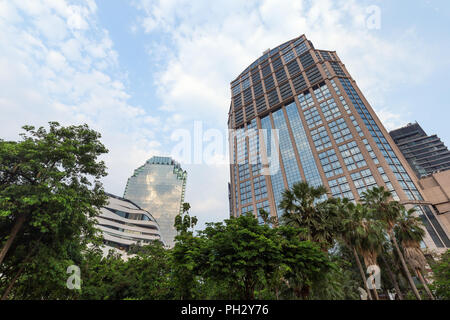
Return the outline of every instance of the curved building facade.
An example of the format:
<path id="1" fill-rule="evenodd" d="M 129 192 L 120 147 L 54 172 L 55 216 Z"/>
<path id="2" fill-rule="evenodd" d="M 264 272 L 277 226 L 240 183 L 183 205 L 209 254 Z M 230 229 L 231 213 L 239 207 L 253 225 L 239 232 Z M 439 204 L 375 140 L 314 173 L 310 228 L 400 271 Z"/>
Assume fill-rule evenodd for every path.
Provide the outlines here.
<path id="1" fill-rule="evenodd" d="M 177 233 L 174 224 L 175 217 L 182 211 L 182 205 L 184 201 L 187 173 L 181 168 L 179 164 L 169 157 L 159 157 L 155 156 L 150 159 L 142 166 L 135 170 L 133 175 L 128 180 L 124 194 L 124 198 L 131 200 L 142 208 L 152 213 L 159 225 L 161 233 L 162 240 L 166 246 L 171 247 L 174 245 L 174 239 Z"/>
<path id="2" fill-rule="evenodd" d="M 231 83 L 231 103 L 228 120 L 231 167 L 230 172 L 231 214 L 237 216 L 246 212 L 253 212 L 256 216 L 261 207 L 277 218 L 281 213 L 278 206 L 282 198 L 282 192 L 297 182 L 306 181 L 315 186 L 324 185 L 329 191 L 328 197 L 344 197 L 357 202 L 364 191 L 375 186 L 383 186 L 390 191 L 395 199 L 410 207 L 415 206 L 428 232 L 424 243 L 431 248 L 450 248 L 450 241 L 436 218 L 432 208 L 420 192 L 416 176 L 340 59 L 335 51 L 319 50 L 303 35 L 265 52 Z"/>
<path id="3" fill-rule="evenodd" d="M 101 208 L 101 212 L 97 219 L 98 222 L 97 227 L 101 230 L 105 245 L 104 249 L 105 253 L 112 248 L 127 251 L 132 244 L 137 244 L 144 245 L 154 241 L 162 241 L 158 224 L 152 215 L 147 211 L 142 209 L 137 205 L 131 201 L 108 193 L 108 204 Z"/>

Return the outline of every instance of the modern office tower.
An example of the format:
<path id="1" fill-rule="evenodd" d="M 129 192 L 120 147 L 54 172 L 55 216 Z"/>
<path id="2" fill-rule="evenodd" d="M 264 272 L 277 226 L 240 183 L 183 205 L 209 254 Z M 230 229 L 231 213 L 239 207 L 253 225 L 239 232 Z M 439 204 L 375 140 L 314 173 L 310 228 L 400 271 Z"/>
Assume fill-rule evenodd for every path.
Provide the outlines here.
<path id="1" fill-rule="evenodd" d="M 303 35 L 266 52 L 246 68 L 231 84 L 231 103 L 228 120 L 229 134 L 231 168 L 232 215 L 237 216 L 248 211 L 258 215 L 259 208 L 263 208 L 275 217 L 282 215 L 277 206 L 282 198 L 282 192 L 298 181 L 308 181 L 312 186 L 324 185 L 329 191 L 329 196 L 358 200 L 363 191 L 376 185 L 383 186 L 392 192 L 393 198 L 400 201 L 409 207 L 415 206 L 427 229 L 425 245 L 432 248 L 450 247 L 450 241 L 417 187 L 417 178 L 342 62 L 334 51 L 318 50 Z"/>
<path id="2" fill-rule="evenodd" d="M 97 219 L 98 223 L 97 227 L 101 230 L 105 245 L 103 250 L 106 254 L 111 248 L 122 250 L 124 254 L 132 244 L 139 244 L 144 245 L 154 241 L 160 241 L 160 234 L 159 227 L 153 216 L 147 211 L 143 210 L 137 205 L 131 201 L 108 193 L 108 204 L 101 208 L 101 212 Z"/>
<path id="3" fill-rule="evenodd" d="M 436 135 L 428 136 L 418 123 L 411 124 L 411 123 L 406 126 L 392 131 L 389 133 L 399 149 L 419 178 L 440 171 L 450 169 L 450 152 L 441 140 Z"/>
<path id="4" fill-rule="evenodd" d="M 161 157 L 155 156 L 150 159 L 142 166 L 135 170 L 133 175 L 129 178 L 124 193 L 124 197 L 134 202 L 144 209 L 150 212 L 159 224 L 162 240 L 167 247 L 173 247 L 175 237 L 177 232 L 174 226 L 175 217 L 182 211 L 182 206 L 184 199 L 187 174 L 180 166 L 180 165 L 169 157 Z"/>

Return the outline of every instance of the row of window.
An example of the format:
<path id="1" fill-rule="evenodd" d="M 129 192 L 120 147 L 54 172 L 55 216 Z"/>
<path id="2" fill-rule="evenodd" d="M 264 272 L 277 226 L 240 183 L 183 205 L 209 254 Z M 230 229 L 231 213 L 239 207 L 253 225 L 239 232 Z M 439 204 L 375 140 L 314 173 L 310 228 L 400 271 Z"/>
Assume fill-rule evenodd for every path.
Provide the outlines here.
<path id="1" fill-rule="evenodd" d="M 314 106 L 311 108 L 310 108 L 304 112 L 305 119 L 307 123 L 309 129 L 311 129 L 317 126 L 323 124 L 322 119 L 316 107 Z"/>
<path id="2" fill-rule="evenodd" d="M 339 146 L 338 148 L 340 152 L 348 171 L 350 171 L 367 166 L 367 164 L 362 155 L 360 150 L 355 141 Z"/>
<path id="3" fill-rule="evenodd" d="M 344 162 L 350 172 L 359 168 L 362 171 L 352 172 L 351 178 L 359 194 L 376 185 L 375 180 L 370 169 L 362 169 L 368 165 L 355 141 L 343 143 L 353 138 L 345 120 L 341 116 L 340 110 L 330 93 L 327 85 L 323 84 L 315 88 L 313 92 L 327 121 L 332 121 L 327 123 L 331 133 L 337 144 L 345 143 L 338 147 Z M 289 121 L 291 126 L 299 156 L 303 154 L 298 148 L 305 145 L 310 148 L 295 102 L 285 108 L 289 111 L 295 115 L 289 115 L 286 121 L 282 108 L 273 113 L 274 125 L 279 131 L 280 149 L 289 187 L 301 180 L 301 175 L 295 156 L 294 146 L 291 141 L 286 122 Z M 351 85 L 347 79 L 340 79 L 346 92 L 367 126 L 372 129 L 371 133 L 377 145 L 389 164 L 400 185 L 410 199 L 421 199 L 420 195 L 410 178 L 367 110 Z M 305 119 L 309 128 L 317 128 L 311 131 L 312 140 L 318 151 L 331 147 L 330 138 L 314 103 L 311 93 L 307 91 L 297 96 L 301 106 L 304 111 Z M 327 178 L 343 174 L 342 168 L 334 149 L 319 154 L 321 165 Z M 340 178 L 328 181 L 332 192 L 333 196 L 346 197 L 350 199 L 355 199 L 344 176 Z M 277 205 L 281 199 L 281 194 L 284 189 L 284 183 L 280 170 L 272 176 L 272 186 Z M 364 135 L 354 116 L 350 114 L 350 119 L 357 132 L 362 138 L 367 151 L 375 164 L 379 164 L 378 158 Z M 258 177 L 253 179 L 253 184 L 259 189 L 254 191 L 258 201 L 267 198 L 267 188 L 265 182 L 255 181 Z M 392 192 L 394 199 L 398 199 L 391 182 L 380 166 L 379 172 L 388 190 Z M 338 95 L 343 106 L 347 113 L 351 112 L 344 98 L 340 95 L 340 91 L 333 79 L 330 84 Z M 263 128 L 271 129 L 270 117 L 268 116 L 261 120 Z M 311 152 L 310 164 L 317 172 L 319 185 L 321 180 Z M 259 149 L 259 142 L 255 141 L 250 147 L 251 152 Z M 248 190 L 244 189 L 245 196 L 241 191 L 241 201 L 248 199 Z M 301 159 L 302 169 L 305 170 L 305 165 L 308 161 Z M 245 178 L 248 169 L 244 166 L 243 170 Z M 294 129 L 293 120 L 299 117 Z M 299 137 L 298 132 L 303 133 L 303 137 Z M 300 144 L 296 139 L 303 139 Z M 256 129 L 256 121 L 252 122 Z M 270 146 L 267 154 L 270 155 Z M 254 175 L 261 172 L 256 171 Z M 297 129 L 301 125 L 301 130 Z"/>
<path id="4" fill-rule="evenodd" d="M 272 74 L 270 74 L 261 81 L 256 82 L 253 87 L 253 94 L 256 100 L 258 112 L 263 112 L 266 108 L 265 102 L 263 97 L 264 91 L 263 93 L 262 81 L 264 83 L 270 106 L 274 106 L 280 102 L 279 96 L 275 88 L 275 82 Z M 273 74 L 277 79 L 280 90 L 281 99 L 285 100 L 292 96 L 292 90 L 290 84 L 287 80 L 287 75 L 284 69 L 280 69 Z M 306 83 L 302 73 L 294 77 L 294 73 L 297 73 L 298 69 L 298 64 L 296 61 L 292 61 L 288 67 L 294 87 L 297 92 L 306 89 Z M 245 106 L 246 104 L 246 119 L 250 119 L 255 116 L 254 111 L 253 104 L 249 105 L 253 98 L 250 88 L 247 87 L 244 91 L 243 98 Z M 328 88 L 325 84 L 322 84 L 313 89 L 319 101 L 329 98 L 331 95 Z M 306 71 L 307 77 L 311 85 L 319 81 L 322 80 L 322 76 L 316 66 Z M 239 95 L 233 97 L 233 101 L 234 109 L 238 109 L 242 107 L 242 97 Z M 243 121 L 243 116 L 241 112 L 235 116 L 235 122 L 241 124 Z"/>
<path id="5" fill-rule="evenodd" d="M 278 152 L 272 152 L 272 143 L 274 138 L 271 133 L 263 136 L 266 149 L 266 155 L 268 160 L 271 167 L 271 176 L 272 192 L 274 195 L 276 206 L 279 202 L 281 197 L 281 193 L 285 190 L 284 183 L 282 173 L 280 169 L 278 158 Z M 269 115 L 261 119 L 261 128 L 267 131 L 265 132 L 272 133 L 272 127 Z"/>
<path id="6" fill-rule="evenodd" d="M 336 120 L 329 123 L 328 124 L 329 127 L 336 144 L 339 144 L 345 141 L 351 140 L 353 137 L 344 119 L 340 118 Z"/>
<path id="7" fill-rule="evenodd" d="M 352 192 L 345 176 L 336 179 L 330 180 L 328 182 L 330 189 L 331 192 L 333 197 L 343 198 L 347 198 L 350 200 L 354 200 L 354 196 Z"/>
<path id="8" fill-rule="evenodd" d="M 293 134 L 295 143 L 300 160 L 304 175 L 306 180 L 310 185 L 317 186 L 322 185 L 322 181 L 317 167 L 314 158 L 313 154 L 308 141 L 306 133 L 304 128 L 295 102 L 293 102 L 286 107 L 287 118 L 290 124 Z"/>
<path id="9" fill-rule="evenodd" d="M 327 132 L 324 126 L 320 126 L 310 132 L 312 137 L 313 142 L 317 151 L 319 152 L 320 151 L 328 148 L 332 146 L 332 144 Z"/>
<path id="10" fill-rule="evenodd" d="M 391 168 L 397 170 L 398 174 L 394 173 L 398 181 L 402 186 L 404 192 L 410 200 L 423 200 L 415 185 L 411 182 L 410 184 L 406 183 L 411 181 L 409 176 L 405 171 L 398 158 L 395 154 L 388 142 L 366 107 L 348 79 L 344 78 L 339 78 L 340 81 L 350 99 L 358 113 L 361 117 L 367 128 L 385 159 L 387 161 Z"/>
<path id="11" fill-rule="evenodd" d="M 288 129 L 286 121 L 284 116 L 283 109 L 279 109 L 279 110 L 273 113 L 274 129 L 278 129 L 279 141 L 279 145 L 281 156 L 283 162 L 285 174 L 287 179 L 288 187 L 291 188 L 293 184 L 302 180 L 295 156 L 295 152 L 290 138 Z M 277 197 L 281 200 L 281 192 Z"/>
<path id="12" fill-rule="evenodd" d="M 351 177 L 357 191 L 360 197 L 362 196 L 362 193 L 373 187 L 377 186 L 376 182 L 370 170 L 371 169 L 366 169 L 359 172 L 355 172 L 351 174 Z"/>
<path id="13" fill-rule="evenodd" d="M 270 91 L 275 86 L 273 76 L 277 77 L 278 84 L 280 84 L 288 78 L 284 68 L 279 68 L 282 66 L 281 59 L 277 59 L 272 64 L 276 73 L 272 76 L 272 72 L 268 63 L 262 67 L 262 73 L 266 91 Z M 233 99 L 235 109 L 243 106 L 239 92 L 244 91 L 244 104 L 245 104 L 252 100 L 250 88 L 250 79 L 247 78 L 242 81 L 242 91 L 239 85 L 232 88 Z M 293 81 L 294 80 L 294 76 L 300 72 L 299 63 L 295 60 L 293 60 L 294 56 L 293 51 L 291 51 L 284 57 L 286 66 Z M 261 77 L 256 69 L 252 73 L 254 97 L 257 98 L 263 94 Z M 316 65 L 306 71 L 308 80 L 309 80 L 311 85 L 323 79 Z M 309 52 L 299 56 L 299 58 L 304 70 L 305 70 L 315 63 Z M 346 76 L 345 74 L 337 62 L 329 61 L 330 64 L 335 72 L 339 76 Z M 327 75 L 327 77 L 332 77 L 324 63 L 322 67 Z M 316 92 L 320 93 L 320 88 L 318 88 Z M 320 57 L 316 51 L 316 55 L 320 58 Z M 317 100 L 321 101 L 320 96 Z"/>
<path id="14" fill-rule="evenodd" d="M 302 40 L 300 44 L 294 47 L 293 49 L 288 46 L 284 48 L 283 56 L 284 64 L 287 64 L 291 61 L 295 59 L 294 50 L 301 60 L 302 64 L 305 69 L 315 61 L 309 62 L 313 59 L 308 52 L 307 53 L 308 48 L 305 41 Z M 271 73 L 271 70 L 269 61 L 263 61 L 268 58 L 268 54 L 265 54 L 251 65 L 250 68 L 254 68 L 251 73 L 251 77 L 254 84 L 255 83 L 260 80 L 260 77 L 257 66 L 259 63 L 261 66 L 261 70 L 264 77 Z M 244 71 L 240 83 L 238 79 L 232 83 L 232 91 L 233 97 L 246 89 L 250 86 L 250 77 L 248 73 L 248 68 Z M 281 60 L 278 52 L 274 51 L 274 53 L 271 57 L 272 64 L 273 70 L 277 71 L 283 64 Z"/>
<path id="15" fill-rule="evenodd" d="M 343 170 L 334 149 L 330 149 L 330 150 L 323 152 L 319 154 L 319 158 L 325 175 L 328 178 L 342 174 L 343 174 Z"/>

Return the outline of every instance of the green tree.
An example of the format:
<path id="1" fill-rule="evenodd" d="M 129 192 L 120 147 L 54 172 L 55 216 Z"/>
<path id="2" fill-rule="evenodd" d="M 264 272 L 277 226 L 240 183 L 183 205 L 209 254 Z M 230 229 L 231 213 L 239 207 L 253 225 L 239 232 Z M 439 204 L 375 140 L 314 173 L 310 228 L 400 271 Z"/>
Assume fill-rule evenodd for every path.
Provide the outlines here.
<path id="1" fill-rule="evenodd" d="M 433 273 L 433 282 L 430 286 L 434 293 L 437 299 L 444 300 L 450 300 L 450 250 L 448 250 L 440 256 L 437 261 L 431 264 L 431 266 Z"/>
<path id="2" fill-rule="evenodd" d="M 197 222 L 197 218 L 195 216 L 191 217 L 189 213 L 190 207 L 189 203 L 183 203 L 183 212 L 175 217 L 174 225 L 179 234 L 175 238 L 176 241 L 174 246 L 171 251 L 172 276 L 172 280 L 176 289 L 176 296 L 180 299 L 191 299 L 198 298 L 200 289 L 199 270 L 198 272 L 202 255 L 203 239 L 195 236 L 192 231 Z"/>
<path id="3" fill-rule="evenodd" d="M 126 262 L 119 253 L 112 250 L 104 257 L 100 248 L 90 248 L 85 252 L 81 270 L 81 277 L 82 281 L 80 298 L 92 300 L 111 300 L 124 299 L 130 297 L 130 290 L 133 281 L 129 279 L 126 270 Z"/>
<path id="4" fill-rule="evenodd" d="M 80 293 L 78 289 L 69 290 L 65 284 L 69 276 L 67 272 L 68 266 L 75 265 L 80 266 L 82 261 L 81 252 L 83 249 L 78 241 L 63 241 L 61 244 L 55 241 L 51 243 L 42 243 L 32 252 L 31 259 L 22 262 L 23 272 L 17 275 L 17 278 L 11 278 L 9 290 L 5 290 L 2 299 L 31 299 L 35 300 L 50 299 L 76 299 Z"/>
<path id="5" fill-rule="evenodd" d="M 135 251 L 136 255 L 127 261 L 127 272 L 133 276 L 135 280 L 133 287 L 133 296 L 142 299 L 150 300 L 161 299 L 168 299 L 173 297 L 173 290 L 171 286 L 171 271 L 172 267 L 170 263 L 170 251 L 166 250 L 160 242 L 153 242 L 153 243 L 140 247 Z"/>
<path id="6" fill-rule="evenodd" d="M 264 286 L 266 279 L 270 278 L 278 269 L 281 259 L 280 245 L 275 230 L 266 225 L 260 225 L 255 217 L 250 212 L 237 218 L 226 219 L 224 223 L 211 223 L 200 233 L 205 240 L 206 259 L 202 269 L 202 275 L 207 278 L 227 284 L 232 290 L 238 294 L 238 298 L 250 300 L 255 298 L 255 290 Z"/>
<path id="7" fill-rule="evenodd" d="M 362 256 L 366 267 L 373 266 L 378 266 L 377 259 L 382 250 L 382 245 L 384 242 L 384 226 L 382 222 L 374 219 L 367 207 L 360 204 L 354 204 L 347 199 L 333 201 L 339 217 L 337 231 L 338 236 L 347 247 L 352 251 L 360 272 L 364 286 L 368 295 L 369 299 L 373 299 L 366 282 L 366 277 L 360 262 L 358 253 Z M 379 300 L 377 289 L 372 289 L 376 300 Z"/>
<path id="8" fill-rule="evenodd" d="M 172 298 L 172 291 L 170 277 L 171 267 L 169 253 L 160 242 L 156 241 L 144 246 L 135 245 L 130 248 L 127 259 L 112 251 L 108 255 L 104 257 L 101 252 L 92 249 L 84 255 L 81 274 L 82 278 L 81 295 L 81 299 L 144 299 L 148 300 L 167 299 Z"/>
<path id="9" fill-rule="evenodd" d="M 3 271 L 3 280 L 9 283 L 7 289 L 11 291 L 11 281 L 15 279 L 22 283 L 26 276 L 30 280 L 30 266 L 24 264 L 36 265 L 34 259 L 44 262 L 50 267 L 49 262 L 60 257 L 66 264 L 79 260 L 79 251 L 96 237 L 95 220 L 99 209 L 107 201 L 99 178 L 106 176 L 105 163 L 97 158 L 108 151 L 99 140 L 100 134 L 90 129 L 86 125 L 62 127 L 56 122 L 50 122 L 48 131 L 42 127 L 36 129 L 31 126 L 23 126 L 25 132 L 21 134 L 22 141 L 0 141 L 0 265 Z M 65 274 L 65 269 L 61 264 L 57 275 Z M 19 270 L 13 266 L 23 265 Z M 52 266 L 57 266 L 54 260 Z M 41 271 L 45 271 L 43 264 Z M 46 259 L 44 252 L 48 255 Z M 39 277 L 35 272 L 34 276 Z"/>
<path id="10" fill-rule="evenodd" d="M 287 280 L 288 284 L 293 290 L 296 298 L 308 299 L 310 296 L 311 287 L 326 278 L 327 274 L 331 269 L 336 268 L 336 265 L 332 264 L 329 259 L 327 254 L 323 251 L 318 243 L 307 241 L 301 241 L 298 236 L 299 229 L 289 226 L 280 226 L 276 231 L 280 237 L 281 251 L 281 261 L 282 269 L 285 270 L 283 277 Z"/>
<path id="11" fill-rule="evenodd" d="M 337 231 L 337 238 L 341 240 L 349 249 L 352 253 L 357 264 L 360 275 L 369 300 L 373 299 L 370 291 L 367 285 L 365 273 L 358 254 L 357 247 L 359 245 L 361 236 L 361 222 L 363 218 L 363 210 L 361 204 L 355 204 L 347 199 L 336 199 L 334 202 L 334 207 L 339 217 Z"/>
<path id="12" fill-rule="evenodd" d="M 385 190 L 383 186 L 380 187 L 375 187 L 364 192 L 361 199 L 364 205 L 372 211 L 375 218 L 385 223 L 387 233 L 390 239 L 391 240 L 399 258 L 403 269 L 407 277 L 409 283 L 414 294 L 418 300 L 422 300 L 413 280 L 397 241 L 394 232 L 394 228 L 401 215 L 402 210 L 402 206 L 399 202 L 391 200 L 391 193 Z"/>
<path id="13" fill-rule="evenodd" d="M 189 215 L 190 205 L 189 203 L 183 203 L 182 206 L 182 212 L 175 217 L 174 226 L 179 234 L 187 233 L 191 228 L 191 230 L 194 228 L 198 221 L 197 217 Z"/>
<path id="14" fill-rule="evenodd" d="M 323 250 L 327 251 L 333 244 L 335 233 L 335 220 L 334 211 L 331 210 L 329 202 L 325 201 L 320 202 L 320 200 L 327 192 L 326 188 L 322 186 L 316 187 L 311 186 L 306 182 L 302 181 L 293 185 L 292 189 L 288 189 L 283 192 L 282 199 L 279 206 L 283 211 L 281 219 L 282 223 L 301 229 L 306 230 L 306 240 L 310 240 L 319 243 Z"/>
<path id="15" fill-rule="evenodd" d="M 407 284 L 403 286 L 403 281 L 401 281 L 403 277 L 401 271 L 398 267 L 399 264 L 397 259 L 391 241 L 384 241 L 382 245 L 382 251 L 380 255 L 380 259 L 386 272 L 382 274 L 382 278 L 387 272 L 387 277 L 388 278 L 384 277 L 383 282 L 383 286 L 386 287 L 388 282 L 390 283 L 391 287 L 393 287 L 396 293 L 399 300 L 404 300 L 402 290 L 407 290 Z"/>
<path id="16" fill-rule="evenodd" d="M 262 208 L 260 208 L 258 212 L 259 214 L 259 215 L 263 221 L 264 224 L 268 225 L 272 225 L 276 227 L 278 226 L 278 220 L 276 216 L 271 216 L 269 212 L 266 211 Z"/>
<path id="17" fill-rule="evenodd" d="M 401 216 L 398 220 L 394 230 L 395 234 L 403 249 L 405 259 L 417 275 L 430 299 L 434 300 L 434 297 L 427 284 L 427 282 L 424 276 L 425 266 L 427 265 L 427 261 L 420 247 L 420 243 L 422 242 L 425 235 L 425 231 L 421 220 L 414 215 L 415 209 L 406 210 L 403 206 Z"/>
<path id="18" fill-rule="evenodd" d="M 353 259 L 353 254 L 348 247 L 337 243 L 328 256 L 333 266 L 329 271 L 325 273 L 323 278 L 318 280 L 312 285 L 310 298 L 313 300 L 359 300 L 360 298 L 359 286 L 360 280 L 360 274 L 355 264 L 350 263 Z"/>
<path id="19" fill-rule="evenodd" d="M 377 261 L 378 256 L 382 250 L 382 246 L 384 238 L 383 227 L 382 223 L 378 220 L 374 220 L 368 217 L 366 208 L 362 206 L 361 208 L 363 212 L 363 219 L 359 221 L 359 224 L 356 229 L 357 237 L 357 241 L 355 245 L 356 248 L 362 256 L 367 269 L 372 266 L 376 266 L 379 268 Z M 373 291 L 376 300 L 379 300 L 378 294 L 375 282 L 372 283 Z"/>

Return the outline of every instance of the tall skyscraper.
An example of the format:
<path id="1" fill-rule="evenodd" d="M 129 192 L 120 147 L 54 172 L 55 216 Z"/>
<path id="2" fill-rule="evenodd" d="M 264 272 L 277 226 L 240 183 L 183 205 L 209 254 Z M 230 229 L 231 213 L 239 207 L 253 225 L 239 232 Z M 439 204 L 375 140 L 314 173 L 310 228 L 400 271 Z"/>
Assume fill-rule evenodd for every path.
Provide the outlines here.
<path id="1" fill-rule="evenodd" d="M 428 136 L 418 123 L 411 124 L 411 123 L 406 126 L 392 131 L 389 133 L 396 144 L 419 178 L 436 172 L 450 169 L 450 152 L 437 135 Z"/>
<path id="2" fill-rule="evenodd" d="M 231 211 L 234 216 L 247 212 L 258 214 L 259 208 L 263 208 L 274 216 L 282 215 L 277 206 L 282 198 L 282 192 L 298 181 L 307 181 L 313 186 L 323 185 L 330 190 L 329 196 L 358 200 L 363 191 L 376 185 L 383 186 L 392 192 L 393 198 L 400 201 L 409 207 L 415 206 L 427 229 L 425 244 L 432 248 L 450 247 L 450 241 L 417 187 L 417 178 L 340 59 L 334 51 L 316 50 L 311 42 L 303 35 L 266 51 L 231 83 L 231 103 L 228 121 L 230 131 L 231 187 Z"/>
<path id="3" fill-rule="evenodd" d="M 159 224 L 162 240 L 166 246 L 171 247 L 174 245 L 174 239 L 176 235 L 176 230 L 174 227 L 174 219 L 182 210 L 182 205 L 184 201 L 187 173 L 181 168 L 179 164 L 169 157 L 159 157 L 155 156 L 150 159 L 142 166 L 135 170 L 133 175 L 128 180 L 123 197 L 134 202 L 144 209 L 150 212 Z"/>

